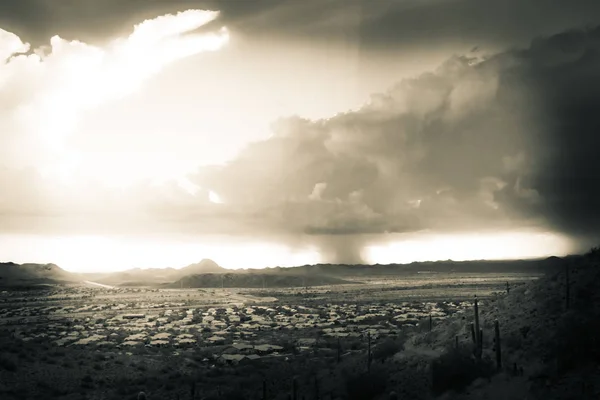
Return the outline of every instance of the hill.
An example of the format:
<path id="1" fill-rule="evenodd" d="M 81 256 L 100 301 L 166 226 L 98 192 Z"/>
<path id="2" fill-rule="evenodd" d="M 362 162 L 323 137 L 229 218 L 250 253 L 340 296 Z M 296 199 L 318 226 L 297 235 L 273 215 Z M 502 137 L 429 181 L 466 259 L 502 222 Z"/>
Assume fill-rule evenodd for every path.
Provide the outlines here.
<path id="1" fill-rule="evenodd" d="M 407 345 L 408 353 L 434 355 L 433 384 L 440 391 L 455 389 L 444 394 L 439 398 L 458 400 L 491 399 L 578 399 L 600 398 L 600 371 L 597 367 L 597 362 L 600 358 L 600 344 L 597 334 L 600 330 L 600 293 L 597 289 L 600 284 L 600 257 L 595 249 L 584 257 L 574 257 L 563 260 L 552 259 L 553 268 L 542 278 L 512 289 L 509 292 L 479 303 L 479 316 L 483 333 L 483 364 L 476 366 L 468 356 L 473 347 L 469 324 L 474 321 L 474 312 L 459 315 L 442 322 L 431 331 L 418 334 L 412 337 Z M 503 369 L 491 375 L 483 373 L 486 366 L 495 369 L 494 334 L 494 321 L 498 321 L 500 329 Z M 455 348 L 455 341 L 458 336 L 459 348 Z"/>
<path id="2" fill-rule="evenodd" d="M 211 274 L 226 273 L 230 271 L 220 266 L 212 260 L 208 259 L 203 259 L 198 263 L 189 265 L 185 267 L 178 270 L 179 275 L 182 276 L 198 274 Z"/>
<path id="3" fill-rule="evenodd" d="M 209 259 L 202 259 L 199 263 L 191 264 L 185 267 L 177 269 L 175 268 L 151 268 L 147 269 L 137 268 L 124 271 L 109 273 L 101 273 L 85 274 L 89 280 L 105 284 L 123 286 L 150 286 L 158 284 L 169 283 L 176 281 L 188 275 L 212 273 L 224 273 L 229 271 L 219 266 L 217 263 Z"/>
<path id="4" fill-rule="evenodd" d="M 48 283 L 59 283 L 77 281 L 78 279 L 77 275 L 68 272 L 53 264 L 37 264 L 33 263 L 19 264 L 11 262 L 0 263 L 0 286 L 14 286 L 35 284 Z"/>

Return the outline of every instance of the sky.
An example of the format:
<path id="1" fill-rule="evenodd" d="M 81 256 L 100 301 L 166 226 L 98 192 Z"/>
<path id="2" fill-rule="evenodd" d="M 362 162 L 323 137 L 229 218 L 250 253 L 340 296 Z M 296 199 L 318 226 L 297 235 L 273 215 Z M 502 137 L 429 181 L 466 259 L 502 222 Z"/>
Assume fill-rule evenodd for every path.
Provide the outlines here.
<path id="1" fill-rule="evenodd" d="M 246 1 L 122 0 L 13 0 L 0 2 L 0 261 L 51 262 L 71 271 L 105 271 L 139 267 L 181 267 L 208 257 L 227 268 L 254 268 L 318 263 L 386 263 L 446 259 L 456 260 L 542 257 L 579 252 L 599 243 L 600 160 L 595 151 L 600 118 L 597 112 L 600 90 L 600 3 L 596 1 L 498 0 L 250 0 Z"/>

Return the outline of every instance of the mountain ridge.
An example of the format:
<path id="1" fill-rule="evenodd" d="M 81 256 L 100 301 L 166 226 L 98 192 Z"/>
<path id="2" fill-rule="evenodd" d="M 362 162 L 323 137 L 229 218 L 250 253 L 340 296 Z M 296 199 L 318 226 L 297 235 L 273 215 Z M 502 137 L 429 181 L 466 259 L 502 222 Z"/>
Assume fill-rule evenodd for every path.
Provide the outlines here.
<path id="1" fill-rule="evenodd" d="M 6 286 L 22 283 L 34 283 L 38 281 L 61 283 L 65 282 L 92 281 L 115 286 L 130 283 L 136 286 L 175 285 L 185 283 L 185 278 L 192 276 L 204 276 L 197 285 L 214 279 L 208 275 L 224 275 L 273 276 L 290 277 L 287 281 L 299 284 L 299 280 L 291 277 L 300 276 L 306 281 L 307 277 L 318 276 L 323 281 L 345 281 L 345 278 L 367 276 L 398 276 L 419 273 L 457 273 L 484 272 L 490 268 L 495 272 L 520 272 L 543 273 L 583 256 L 574 255 L 561 258 L 554 256 L 544 258 L 524 260 L 480 260 L 458 261 L 449 260 L 439 261 L 414 262 L 406 264 L 319 264 L 290 267 L 268 267 L 261 269 L 225 269 L 210 259 L 203 259 L 197 263 L 193 263 L 181 268 L 136 268 L 123 271 L 92 273 L 75 273 L 67 271 L 52 263 L 42 264 L 29 263 L 19 264 L 12 262 L 0 263 L 0 285 Z M 256 286 L 254 278 L 234 278 L 240 282 L 248 282 Z M 215 281 L 216 287 L 221 287 L 220 282 Z"/>

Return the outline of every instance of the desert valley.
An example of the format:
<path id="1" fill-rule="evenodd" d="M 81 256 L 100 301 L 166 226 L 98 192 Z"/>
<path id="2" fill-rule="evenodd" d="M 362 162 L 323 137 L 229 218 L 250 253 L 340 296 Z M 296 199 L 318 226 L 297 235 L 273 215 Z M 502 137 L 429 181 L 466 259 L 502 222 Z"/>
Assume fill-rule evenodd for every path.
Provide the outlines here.
<path id="1" fill-rule="evenodd" d="M 133 399 L 141 390 L 154 398 L 227 399 L 343 399 L 387 398 L 391 390 L 412 400 L 452 393 L 466 399 L 465 388 L 475 393 L 487 385 L 476 379 L 511 375 L 512 383 L 524 390 L 525 381 L 517 372 L 524 366 L 532 384 L 540 368 L 524 355 L 534 350 L 527 347 L 525 330 L 536 336 L 544 327 L 530 325 L 540 312 L 545 314 L 543 294 L 567 265 L 578 271 L 591 256 L 496 262 L 444 262 L 373 266 L 321 265 L 282 269 L 227 271 L 208 260 L 177 270 L 135 270 L 111 274 L 71 274 L 54 265 L 1 264 L 0 323 L 2 353 L 0 368 L 2 398 L 64 398 Z M 449 366 L 435 366 L 451 351 L 472 351 L 473 342 L 469 332 L 475 299 L 481 316 L 485 355 L 475 367 L 454 354 Z M 493 322 L 501 319 L 503 365 L 498 372 L 493 351 Z M 574 287 L 586 284 L 573 277 L 573 298 L 581 297 Z M 553 305 L 554 312 L 562 312 L 562 302 Z M 477 388 L 468 387 L 476 380 Z M 527 304 L 513 304 L 527 299 Z"/>

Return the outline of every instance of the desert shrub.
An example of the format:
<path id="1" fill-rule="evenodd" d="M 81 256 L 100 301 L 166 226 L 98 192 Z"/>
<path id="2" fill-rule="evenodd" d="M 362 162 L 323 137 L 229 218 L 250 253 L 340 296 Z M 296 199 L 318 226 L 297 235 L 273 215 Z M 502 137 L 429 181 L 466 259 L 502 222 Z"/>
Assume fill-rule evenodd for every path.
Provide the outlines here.
<path id="1" fill-rule="evenodd" d="M 64 350 L 55 350 L 51 353 L 53 357 L 65 357 L 66 353 Z"/>
<path id="2" fill-rule="evenodd" d="M 369 400 L 378 398 L 380 395 L 386 391 L 387 383 L 387 374 L 382 368 L 373 368 L 368 372 L 362 372 L 346 374 L 345 379 L 345 386 L 348 400 Z"/>
<path id="3" fill-rule="evenodd" d="M 416 335 L 414 339 L 415 343 L 419 345 L 425 345 L 430 346 L 436 343 L 436 332 L 428 332 L 424 333 L 421 333 Z"/>
<path id="4" fill-rule="evenodd" d="M 171 372 L 168 377 L 168 379 L 172 381 L 179 380 L 183 377 L 182 373 L 181 372 L 176 370 L 176 371 Z"/>
<path id="5" fill-rule="evenodd" d="M 432 363 L 432 389 L 435 394 L 440 394 L 450 390 L 461 391 L 477 378 L 484 377 L 489 378 L 493 373 L 494 367 L 492 361 L 486 358 L 478 361 L 474 358 L 469 348 L 464 347 L 457 348 L 451 348 L 448 350 Z"/>
<path id="6" fill-rule="evenodd" d="M 160 369 L 160 373 L 162 374 L 166 374 L 170 373 L 171 369 L 171 367 L 166 365 L 165 365 Z"/>
<path id="7" fill-rule="evenodd" d="M 64 396 L 69 394 L 69 392 L 67 389 L 59 387 L 54 386 L 50 388 L 50 394 L 54 397 L 59 397 Z"/>
<path id="8" fill-rule="evenodd" d="M 510 332 L 510 333 L 504 335 L 502 339 L 502 347 L 506 349 L 507 350 L 518 350 L 520 349 L 522 344 L 522 337 L 514 332 Z"/>
<path id="9" fill-rule="evenodd" d="M 429 399 L 430 395 L 428 388 L 430 387 L 430 374 L 423 368 L 419 368 L 415 365 L 408 365 L 392 374 L 392 378 L 396 383 L 392 389 L 398 394 L 400 399 L 420 400 Z"/>
<path id="10" fill-rule="evenodd" d="M 295 345 L 294 341 L 289 338 L 284 338 L 280 340 L 278 344 L 283 347 L 283 352 L 291 352 L 295 354 L 297 351 L 296 345 Z"/>
<path id="11" fill-rule="evenodd" d="M 82 380 L 81 384 L 81 388 L 84 389 L 93 389 L 94 387 L 93 383 L 92 381 Z"/>
<path id="12" fill-rule="evenodd" d="M 524 326 L 519 329 L 519 330 L 523 338 L 526 339 L 529 332 L 530 332 L 531 328 L 530 326 Z"/>
<path id="13" fill-rule="evenodd" d="M 353 339 L 346 340 L 342 341 L 342 349 L 358 350 L 363 348 L 364 346 L 363 342 L 361 340 L 353 338 Z"/>
<path id="14" fill-rule="evenodd" d="M 16 372 L 18 368 L 17 369 L 17 364 L 12 360 L 7 358 L 1 357 L 0 358 L 0 368 L 10 372 Z"/>
<path id="15" fill-rule="evenodd" d="M 556 336 L 554 342 L 554 348 L 558 362 L 559 368 L 563 371 L 567 371 L 587 364 L 593 362 L 600 357 L 600 342 L 597 334 L 600 329 L 600 321 L 589 314 L 570 312 L 563 317 L 558 324 Z"/>
<path id="16" fill-rule="evenodd" d="M 116 391 L 119 395 L 127 395 L 133 393 L 134 390 L 131 385 L 131 381 L 127 378 L 120 378 L 113 382 L 113 386 Z"/>
<path id="17" fill-rule="evenodd" d="M 245 394 L 244 393 L 241 389 L 233 389 L 228 391 L 223 394 L 222 399 L 227 400 L 245 400 L 246 398 Z"/>
<path id="18" fill-rule="evenodd" d="M 400 337 L 394 338 L 388 337 L 381 343 L 376 346 L 373 351 L 373 358 L 376 360 L 384 360 L 388 358 L 393 356 L 404 349 L 405 338 L 401 336 Z"/>
<path id="19" fill-rule="evenodd" d="M 588 259 L 595 260 L 600 259 L 600 246 L 596 246 L 596 247 L 591 248 L 585 255 Z"/>

